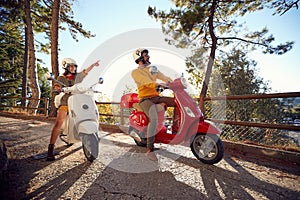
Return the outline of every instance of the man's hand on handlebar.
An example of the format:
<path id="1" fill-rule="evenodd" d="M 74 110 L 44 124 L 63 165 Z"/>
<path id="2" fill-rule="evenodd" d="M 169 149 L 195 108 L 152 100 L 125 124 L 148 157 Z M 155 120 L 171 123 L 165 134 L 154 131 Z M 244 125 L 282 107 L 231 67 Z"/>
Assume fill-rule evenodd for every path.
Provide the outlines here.
<path id="1" fill-rule="evenodd" d="M 167 89 L 168 88 L 168 84 L 166 83 L 157 83 L 157 87 L 163 87 L 161 88 Z"/>
<path id="2" fill-rule="evenodd" d="M 167 84 L 165 83 L 157 83 L 156 90 L 160 93 L 164 91 L 164 90 L 169 88 Z"/>

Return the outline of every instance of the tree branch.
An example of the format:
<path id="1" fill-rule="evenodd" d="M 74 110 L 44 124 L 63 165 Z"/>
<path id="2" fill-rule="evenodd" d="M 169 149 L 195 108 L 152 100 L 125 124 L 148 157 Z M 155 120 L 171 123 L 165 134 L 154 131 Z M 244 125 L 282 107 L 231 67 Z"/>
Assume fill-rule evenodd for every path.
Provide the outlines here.
<path id="1" fill-rule="evenodd" d="M 270 46 L 267 45 L 262 43 L 256 42 L 249 40 L 244 39 L 236 37 L 217 37 L 217 39 L 228 40 L 237 40 L 242 41 L 247 43 L 251 43 L 251 44 L 263 46 L 267 48 Z"/>
<path id="2" fill-rule="evenodd" d="M 280 15 L 281 16 L 287 12 L 289 10 L 295 5 L 295 6 L 298 10 L 298 4 L 299 0 L 296 1 L 292 3 L 293 4 L 287 5 L 286 1 L 285 3 L 287 7 Z"/>

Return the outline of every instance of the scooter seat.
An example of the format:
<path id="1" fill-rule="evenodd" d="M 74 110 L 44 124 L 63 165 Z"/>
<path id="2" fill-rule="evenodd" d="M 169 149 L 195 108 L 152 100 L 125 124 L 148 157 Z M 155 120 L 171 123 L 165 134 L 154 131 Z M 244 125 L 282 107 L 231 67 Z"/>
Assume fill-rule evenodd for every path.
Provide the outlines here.
<path id="1" fill-rule="evenodd" d="M 165 111 L 167 109 L 167 105 L 165 103 L 161 103 L 157 105 L 162 105 L 156 108 L 158 108 L 158 111 Z M 138 111 L 143 111 L 140 105 L 138 104 L 140 103 L 134 103 L 133 102 L 132 107 Z"/>

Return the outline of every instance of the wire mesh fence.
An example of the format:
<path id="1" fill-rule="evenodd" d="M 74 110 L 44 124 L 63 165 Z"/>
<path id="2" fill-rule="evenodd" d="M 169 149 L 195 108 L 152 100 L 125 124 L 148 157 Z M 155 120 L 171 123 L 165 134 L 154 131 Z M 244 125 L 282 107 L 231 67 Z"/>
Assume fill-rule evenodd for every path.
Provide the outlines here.
<path id="1" fill-rule="evenodd" d="M 280 93 L 280 94 L 237 96 L 218 97 L 212 98 L 207 98 L 205 102 L 205 111 L 206 118 L 216 122 L 216 124 L 222 131 L 221 138 L 229 141 L 247 143 L 281 149 L 300 152 L 300 98 L 299 93 Z"/>

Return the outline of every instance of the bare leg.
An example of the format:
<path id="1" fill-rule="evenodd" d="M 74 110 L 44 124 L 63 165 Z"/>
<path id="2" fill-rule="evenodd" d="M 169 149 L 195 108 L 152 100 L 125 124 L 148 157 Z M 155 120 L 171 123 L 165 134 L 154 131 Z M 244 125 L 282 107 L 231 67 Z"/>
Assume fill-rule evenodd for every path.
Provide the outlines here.
<path id="1" fill-rule="evenodd" d="M 63 110 L 58 110 L 58 111 L 54 127 L 53 127 L 50 140 L 50 144 L 55 144 L 56 141 L 59 135 L 61 127 L 67 115 L 67 112 Z"/>
<path id="2" fill-rule="evenodd" d="M 67 112 L 63 110 L 58 110 L 58 111 L 54 127 L 53 127 L 50 140 L 50 145 L 49 143 L 48 150 L 47 161 L 51 161 L 55 160 L 54 151 L 54 145 L 57 139 L 59 134 L 60 134 L 60 129 L 67 115 Z"/>

